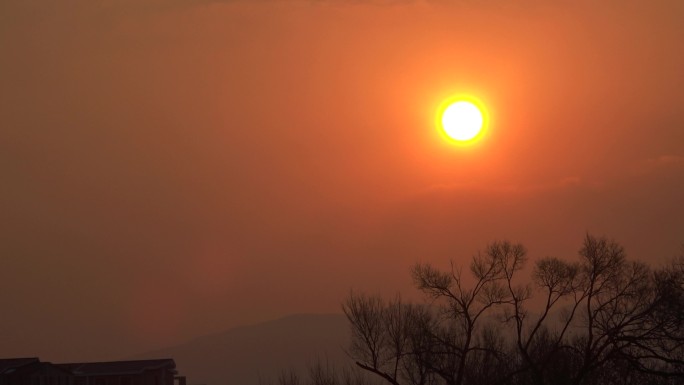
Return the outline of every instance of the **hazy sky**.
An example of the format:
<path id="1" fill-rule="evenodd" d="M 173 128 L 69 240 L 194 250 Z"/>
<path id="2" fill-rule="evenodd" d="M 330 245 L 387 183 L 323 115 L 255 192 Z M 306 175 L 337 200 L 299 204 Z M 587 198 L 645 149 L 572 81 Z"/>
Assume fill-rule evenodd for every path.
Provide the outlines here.
<path id="1" fill-rule="evenodd" d="M 115 359 L 235 326 L 298 312 L 336 312 L 351 288 L 384 294 L 411 293 L 409 266 L 420 260 L 446 266 L 450 257 L 461 264 L 489 242 L 502 238 L 525 243 L 532 259 L 548 255 L 574 258 L 586 232 L 610 237 L 625 245 L 629 256 L 658 263 L 678 252 L 684 240 L 684 1 L 457 1 L 269 0 L 258 1 L 66 0 L 62 1 L 4 0 L 0 10 L 0 357 L 36 355 L 53 361 Z M 464 149 L 447 144 L 434 130 L 435 110 L 443 99 L 458 92 L 478 95 L 492 115 L 488 135 L 474 147 Z"/>

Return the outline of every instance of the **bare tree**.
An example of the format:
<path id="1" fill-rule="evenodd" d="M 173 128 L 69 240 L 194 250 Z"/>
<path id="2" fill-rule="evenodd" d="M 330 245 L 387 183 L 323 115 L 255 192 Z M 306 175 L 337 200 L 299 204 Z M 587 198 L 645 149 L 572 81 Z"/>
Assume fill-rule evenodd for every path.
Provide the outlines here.
<path id="1" fill-rule="evenodd" d="M 422 343 L 420 332 L 429 322 L 429 315 L 425 310 L 423 306 L 405 303 L 398 297 L 387 303 L 378 297 L 359 295 L 352 293 L 343 306 L 343 310 L 351 324 L 352 334 L 352 341 L 349 353 L 355 361 L 357 366 L 378 375 L 394 385 L 399 385 L 403 382 L 413 385 L 426 385 L 430 382 L 427 376 L 428 370 L 421 365 L 421 360 L 417 360 L 410 357 L 416 349 L 416 346 Z"/>
<path id="2" fill-rule="evenodd" d="M 294 369 L 284 370 L 279 373 L 277 380 L 277 385 L 377 385 L 378 381 L 374 378 L 368 377 L 365 371 L 355 366 L 345 366 L 340 369 L 324 358 L 319 357 L 306 365 L 306 375 L 302 376 L 298 371 Z M 273 382 L 268 378 L 264 380 L 260 380 L 260 384 L 270 385 Z"/>
<path id="3" fill-rule="evenodd" d="M 300 385 L 301 383 L 300 378 L 296 371 L 291 369 L 292 370 L 285 370 L 281 371 L 277 379 L 278 385 Z"/>
<path id="4" fill-rule="evenodd" d="M 507 278 L 513 314 L 507 319 L 515 324 L 516 341 L 523 366 L 519 369 L 530 371 L 531 383 L 540 384 L 562 383 L 577 384 L 598 382 L 606 368 L 624 361 L 643 371 L 649 370 L 660 375 L 675 375 L 672 371 L 662 370 L 665 363 L 673 357 L 670 351 L 657 354 L 654 346 L 647 349 L 646 345 L 656 341 L 661 349 L 665 340 L 672 347 L 672 335 L 666 335 L 667 323 L 653 320 L 658 308 L 671 301 L 664 296 L 666 291 L 657 289 L 658 276 L 662 282 L 673 282 L 663 278 L 665 273 L 655 274 L 644 263 L 627 261 L 622 247 L 613 241 L 587 235 L 580 251 L 580 262 L 572 263 L 553 258 L 547 258 L 537 261 L 532 278 L 536 288 L 544 293 L 545 302 L 538 317 L 531 317 L 525 306 L 526 296 L 516 294 L 526 292 L 513 287 Z M 549 318 L 553 311 L 564 306 L 560 322 L 552 322 Z M 565 373 L 561 381 L 557 378 L 558 373 Z M 669 322 L 674 321 L 670 311 Z M 553 327 L 554 333 L 548 332 Z"/>
<path id="5" fill-rule="evenodd" d="M 486 252 L 473 258 L 470 267 L 470 271 L 474 280 L 472 286 L 465 284 L 461 271 L 452 265 L 450 272 L 442 272 L 427 264 L 420 264 L 413 267 L 412 274 L 417 288 L 429 296 L 440 309 L 442 317 L 437 327 L 431 333 L 441 350 L 435 357 L 431 368 L 449 385 L 459 385 L 463 384 L 474 354 L 483 352 L 489 357 L 501 357 L 503 353 L 481 343 L 477 338 L 487 323 L 483 321 L 499 307 L 512 301 L 512 293 L 521 297 L 527 296 L 523 291 L 507 291 L 503 285 L 507 279 L 512 279 L 515 273 L 523 267 L 526 257 L 526 251 L 522 245 L 508 242 L 496 242 L 487 248 Z"/>
<path id="6" fill-rule="evenodd" d="M 550 257 L 535 261 L 531 282 L 519 285 L 517 275 L 527 261 L 525 247 L 508 242 L 495 242 L 473 258 L 470 267 L 471 283 L 467 284 L 460 269 L 452 265 L 450 272 L 441 271 L 428 264 L 418 264 L 411 270 L 415 285 L 431 300 L 426 307 L 403 303 L 398 299 L 388 303 L 379 298 L 352 294 L 343 307 L 352 327 L 352 355 L 359 367 L 378 375 L 394 385 L 471 384 L 619 384 L 624 385 L 649 382 L 684 381 L 684 254 L 665 267 L 654 271 L 644 263 L 627 260 L 623 248 L 613 240 L 586 235 L 576 263 Z M 531 309 L 529 305 L 532 295 L 542 293 L 541 307 Z M 494 324 L 498 316 L 504 323 Z"/>
<path id="7" fill-rule="evenodd" d="M 614 331 L 616 343 L 622 348 L 620 352 L 623 358 L 639 371 L 663 376 L 684 378 L 684 255 L 674 259 L 667 265 L 652 273 L 652 279 L 648 280 L 649 284 L 639 288 L 642 292 L 641 296 L 647 296 L 645 303 L 640 304 L 639 312 L 634 312 L 629 319 L 623 321 L 624 326 Z"/>

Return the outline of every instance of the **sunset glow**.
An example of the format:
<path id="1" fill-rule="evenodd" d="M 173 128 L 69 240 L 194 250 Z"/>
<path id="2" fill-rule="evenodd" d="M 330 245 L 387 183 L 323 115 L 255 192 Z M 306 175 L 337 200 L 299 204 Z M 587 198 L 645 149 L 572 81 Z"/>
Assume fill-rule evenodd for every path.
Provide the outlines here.
<path id="1" fill-rule="evenodd" d="M 158 384 L 321 385 L 489 385 L 624 385 L 630 383 L 684 385 L 684 326 L 673 332 L 649 328 L 684 322 L 684 303 L 670 292 L 676 282 L 653 282 L 664 267 L 681 267 L 681 295 L 684 299 L 684 0 L 635 1 L 441 0 L 66 0 L 0 1 L 0 144 L 0 254 L 3 263 L 0 272 L 0 384 L 156 382 L 150 377 L 85 378 L 80 363 L 130 359 L 179 360 Z M 372 331 L 356 331 L 345 311 L 367 315 Z M 602 278 L 591 273 L 596 261 L 621 267 Z M 657 364 L 646 349 L 674 350 L 677 354 Z M 476 326 L 463 328 L 463 317 L 482 311 Z M 473 305 L 466 309 L 443 295 L 446 291 Z M 618 288 L 630 295 L 615 303 L 609 291 Z M 654 370 L 673 370 L 661 379 L 647 379 Z M 356 336 L 372 335 L 372 352 Z M 358 294 L 358 309 L 343 306 Z M 589 235 L 603 242 L 584 247 Z M 603 292 L 585 285 L 594 279 Z M 502 242 L 521 247 L 492 248 Z M 620 314 L 631 305 L 636 314 Z"/>

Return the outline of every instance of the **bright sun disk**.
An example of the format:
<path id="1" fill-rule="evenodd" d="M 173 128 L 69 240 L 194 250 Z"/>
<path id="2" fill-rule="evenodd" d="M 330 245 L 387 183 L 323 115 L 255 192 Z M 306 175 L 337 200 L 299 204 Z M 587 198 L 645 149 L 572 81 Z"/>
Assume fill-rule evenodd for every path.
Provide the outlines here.
<path id="1" fill-rule="evenodd" d="M 451 138 L 458 141 L 467 141 L 476 137 L 480 132 L 483 126 L 484 120 L 483 115 L 479 108 L 474 104 L 468 101 L 458 101 L 449 105 L 443 112 L 441 118 L 441 125 L 445 133 Z"/>

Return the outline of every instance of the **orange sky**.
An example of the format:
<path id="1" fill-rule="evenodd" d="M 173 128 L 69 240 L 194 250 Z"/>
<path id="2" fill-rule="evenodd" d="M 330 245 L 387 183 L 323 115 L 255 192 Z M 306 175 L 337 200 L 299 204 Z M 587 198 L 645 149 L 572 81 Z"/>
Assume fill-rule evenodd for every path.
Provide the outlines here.
<path id="1" fill-rule="evenodd" d="M 529 1 L 349 1 L 337 0 L 209 1 L 114 0 L 20 1 L 0 2 L 0 214 L 0 309 L 0 357 L 38 355 L 47 360 L 116 359 L 230 327 L 296 312 L 336 312 L 349 289 L 411 294 L 408 266 L 420 260 L 445 266 L 450 257 L 462 264 L 489 241 L 503 238 L 525 242 L 532 258 L 551 255 L 573 258 L 586 231 L 617 239 L 632 257 L 658 262 L 677 253 L 684 241 L 684 111 L 683 1 Z M 456 93 L 473 93 L 486 104 L 492 117 L 488 135 L 473 148 L 456 148 L 443 141 L 434 129 L 434 112 L 442 100 Z"/>

